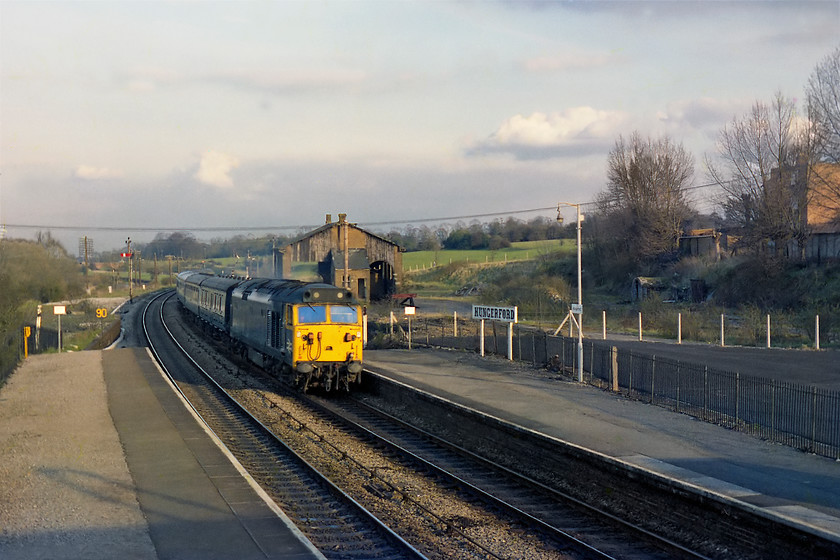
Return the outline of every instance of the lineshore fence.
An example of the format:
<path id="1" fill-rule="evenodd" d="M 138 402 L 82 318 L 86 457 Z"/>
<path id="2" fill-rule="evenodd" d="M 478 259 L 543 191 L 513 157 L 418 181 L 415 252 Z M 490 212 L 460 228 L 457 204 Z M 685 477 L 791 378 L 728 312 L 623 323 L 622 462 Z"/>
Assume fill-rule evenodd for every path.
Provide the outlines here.
<path id="1" fill-rule="evenodd" d="M 746 375 L 612 347 L 608 342 L 585 338 L 583 356 L 584 382 L 706 421 L 804 451 L 840 460 L 840 392 Z M 513 340 L 513 359 L 573 374 L 578 371 L 576 338 L 553 336 L 544 331 L 515 325 Z M 479 352 L 480 336 L 474 322 L 465 322 L 454 331 L 451 321 L 416 321 L 412 328 L 412 345 L 451 348 Z M 406 343 L 408 334 L 403 325 L 370 320 L 368 339 L 378 338 L 402 345 Z M 485 354 L 507 355 L 507 326 L 490 322 L 485 329 Z"/>

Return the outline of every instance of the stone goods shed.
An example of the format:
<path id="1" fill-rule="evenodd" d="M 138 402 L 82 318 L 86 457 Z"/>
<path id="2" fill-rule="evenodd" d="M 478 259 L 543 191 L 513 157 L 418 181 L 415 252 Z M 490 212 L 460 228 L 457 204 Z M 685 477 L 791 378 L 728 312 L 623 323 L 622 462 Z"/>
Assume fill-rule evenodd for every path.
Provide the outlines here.
<path id="1" fill-rule="evenodd" d="M 402 250 L 397 244 L 348 222 L 345 214 L 339 214 L 337 223 L 332 221 L 332 216 L 327 214 L 325 224 L 275 252 L 274 259 L 275 276 L 279 278 L 292 278 L 293 263 L 311 263 L 316 265 L 318 275 L 323 282 L 351 289 L 361 300 L 373 300 L 386 298 L 396 293 L 397 283 L 402 274 Z"/>

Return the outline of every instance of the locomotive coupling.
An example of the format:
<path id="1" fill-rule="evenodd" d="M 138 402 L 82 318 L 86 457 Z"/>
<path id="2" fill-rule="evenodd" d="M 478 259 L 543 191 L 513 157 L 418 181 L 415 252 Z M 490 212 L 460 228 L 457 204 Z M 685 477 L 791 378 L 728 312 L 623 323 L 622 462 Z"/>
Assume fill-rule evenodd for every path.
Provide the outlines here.
<path id="1" fill-rule="evenodd" d="M 356 374 L 362 371 L 362 363 L 359 361 L 349 361 L 347 364 L 347 369 L 349 373 Z"/>

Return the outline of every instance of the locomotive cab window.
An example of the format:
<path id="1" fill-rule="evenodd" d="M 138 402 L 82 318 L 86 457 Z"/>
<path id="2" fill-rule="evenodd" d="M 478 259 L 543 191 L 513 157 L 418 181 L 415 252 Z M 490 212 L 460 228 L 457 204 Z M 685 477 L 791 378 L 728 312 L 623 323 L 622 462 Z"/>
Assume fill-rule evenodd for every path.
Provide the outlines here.
<path id="1" fill-rule="evenodd" d="M 317 306 L 307 305 L 307 306 L 298 306 L 298 323 L 321 323 L 326 322 L 326 306 Z"/>
<path id="2" fill-rule="evenodd" d="M 358 323 L 358 317 L 357 308 L 349 306 L 337 305 L 332 305 L 330 308 L 330 321 L 333 323 Z"/>

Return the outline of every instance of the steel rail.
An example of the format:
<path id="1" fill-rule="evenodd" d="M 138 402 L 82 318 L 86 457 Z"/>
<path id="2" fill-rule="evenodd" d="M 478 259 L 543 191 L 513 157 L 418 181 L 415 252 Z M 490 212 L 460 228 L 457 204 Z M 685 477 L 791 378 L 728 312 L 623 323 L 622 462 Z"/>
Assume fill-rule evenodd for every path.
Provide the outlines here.
<path id="1" fill-rule="evenodd" d="M 353 403 L 439 446 L 447 448 L 493 471 L 499 472 L 525 486 L 531 487 L 560 501 L 581 509 L 594 516 L 604 519 L 642 537 L 658 544 L 664 549 L 681 557 L 697 560 L 710 560 L 709 558 L 682 545 L 648 530 L 563 492 L 553 488 L 431 433 L 357 399 L 350 395 Z M 560 528 L 537 517 L 477 486 L 457 475 L 437 466 L 408 450 L 404 451 L 429 468 L 439 469 L 443 475 L 449 476 L 474 492 L 502 508 L 508 509 L 529 522 L 553 534 L 576 543 L 586 551 L 602 558 L 612 558 Z M 383 443 L 401 448 L 400 444 L 393 443 L 363 426 L 358 426 L 373 437 L 382 439 Z"/>
<path id="2" fill-rule="evenodd" d="M 334 497 L 351 508 L 363 519 L 383 535 L 397 550 L 402 558 L 421 560 L 429 559 L 401 537 L 358 502 L 335 485 L 314 466 L 292 450 L 287 444 L 275 436 L 270 429 L 261 422 L 219 384 L 193 357 L 176 338 L 167 324 L 163 314 L 164 301 L 160 306 L 159 315 L 160 323 L 173 343 L 183 355 L 210 384 L 219 398 L 224 399 L 236 408 L 237 412 L 243 416 L 265 436 L 303 467 L 323 487 Z M 167 301 L 174 293 L 168 292 L 156 296 L 149 301 L 143 311 L 142 320 L 144 334 L 151 350 L 162 369 L 188 404 L 211 431 L 216 432 L 198 408 L 188 397 L 166 367 L 151 337 L 147 323 L 147 315 L 152 303 L 161 297 L 166 296 Z M 302 532 L 306 533 L 306 529 L 301 527 Z"/>

